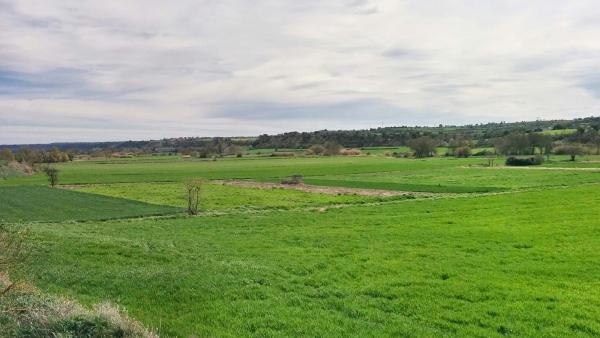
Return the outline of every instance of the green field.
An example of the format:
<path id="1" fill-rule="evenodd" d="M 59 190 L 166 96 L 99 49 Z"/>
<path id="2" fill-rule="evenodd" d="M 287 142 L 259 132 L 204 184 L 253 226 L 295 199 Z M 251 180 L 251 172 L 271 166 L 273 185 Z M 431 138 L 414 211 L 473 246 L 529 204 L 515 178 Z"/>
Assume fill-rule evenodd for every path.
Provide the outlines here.
<path id="1" fill-rule="evenodd" d="M 573 134 L 578 130 L 574 129 L 559 129 L 557 130 L 545 130 L 541 132 L 541 134 L 548 135 L 568 135 Z"/>
<path id="2" fill-rule="evenodd" d="M 0 188 L 0 222 L 41 221 L 94 220 L 103 220 L 144 216 L 173 214 L 183 211 L 178 208 L 150 204 L 129 200 L 76 192 L 39 186 L 7 186 Z"/>
<path id="3" fill-rule="evenodd" d="M 223 185 L 219 184 L 204 184 L 201 191 L 202 211 L 237 210 L 284 209 L 303 207 L 335 205 L 340 204 L 373 202 L 387 200 L 391 198 L 383 198 L 354 195 L 334 195 L 310 193 L 296 190 L 278 189 L 257 189 Z M 80 191 L 141 201 L 149 203 L 179 207 L 186 207 L 187 199 L 181 183 L 118 183 L 114 184 L 83 186 L 76 189 Z"/>
<path id="4" fill-rule="evenodd" d="M 598 219 L 600 212 L 600 164 L 594 156 L 573 163 L 559 157 L 539 168 L 506 168 L 499 157 L 497 167 L 487 168 L 487 159 L 467 158 L 398 159 L 379 156 L 337 157 L 259 158 L 229 158 L 216 161 L 165 159 L 83 161 L 59 165 L 61 188 L 47 188 L 43 175 L 0 180 L 0 220 L 29 227 L 31 255 L 21 274 L 45 292 L 68 296 L 87 305 L 109 300 L 127 309 L 130 315 L 166 337 L 202 337 L 357 336 L 361 337 L 508 336 L 600 336 L 600 235 Z M 200 176 L 208 180 L 246 179 L 274 182 L 293 174 L 303 174 L 308 185 L 433 193 L 426 198 L 416 194 L 413 198 L 314 193 L 287 189 L 258 189 L 207 182 L 202 189 L 201 216 L 191 217 L 180 212 L 186 204 L 182 181 Z"/>

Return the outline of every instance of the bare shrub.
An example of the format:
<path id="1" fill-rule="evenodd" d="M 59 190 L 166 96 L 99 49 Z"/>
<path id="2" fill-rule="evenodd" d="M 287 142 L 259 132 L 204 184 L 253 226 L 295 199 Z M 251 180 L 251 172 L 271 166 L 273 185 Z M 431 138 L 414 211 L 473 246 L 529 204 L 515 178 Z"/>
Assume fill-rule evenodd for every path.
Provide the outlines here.
<path id="1" fill-rule="evenodd" d="M 460 147 L 455 150 L 455 156 L 458 157 L 466 158 L 471 156 L 471 148 L 467 146 L 462 146 L 464 147 Z"/>
<path id="2" fill-rule="evenodd" d="M 332 142 L 328 142 L 323 146 L 324 148 L 323 155 L 329 156 L 338 155 L 340 152 L 342 148 L 339 144 Z"/>
<path id="3" fill-rule="evenodd" d="M 55 187 L 58 183 L 58 176 L 59 170 L 53 167 L 47 166 L 46 166 L 42 168 L 42 171 L 46 174 L 51 187 Z"/>
<path id="4" fill-rule="evenodd" d="M 296 185 L 304 183 L 303 182 L 303 175 L 297 174 L 295 174 L 281 181 L 282 184 Z"/>
<path id="5" fill-rule="evenodd" d="M 586 149 L 582 146 L 578 144 L 571 144 L 569 145 L 563 145 L 558 147 L 554 149 L 554 153 L 558 155 L 568 155 L 571 157 L 571 161 L 575 161 L 576 156 L 579 155 L 583 155 L 587 153 Z"/>
<path id="6" fill-rule="evenodd" d="M 317 143 L 317 145 L 313 145 L 308 148 L 306 152 L 307 155 L 321 155 L 324 153 L 325 149 L 322 145 L 318 145 Z"/>
<path id="7" fill-rule="evenodd" d="M 350 149 L 343 149 L 340 151 L 340 155 L 351 156 L 357 156 L 362 154 L 362 152 L 360 149 L 352 148 Z"/>
<path id="8" fill-rule="evenodd" d="M 187 210 L 189 215 L 196 215 L 198 214 L 200 199 L 200 195 L 202 184 L 204 183 L 202 179 L 192 179 L 184 183 L 185 189 L 187 194 L 188 206 Z"/>
<path id="9" fill-rule="evenodd" d="M 3 334 L 8 334 L 6 336 L 39 338 L 46 337 L 123 337 L 158 338 L 156 334 L 143 327 L 140 323 L 129 318 L 125 312 L 109 303 L 102 303 L 89 310 L 77 303 L 63 298 L 53 297 L 43 295 L 32 287 L 28 289 L 20 289 L 4 299 L 0 304 Z"/>
<path id="10" fill-rule="evenodd" d="M 28 230 L 17 229 L 4 225 L 0 225 L 0 274 L 4 276 L 5 281 L 9 282 L 0 283 L 0 297 L 1 297 L 8 293 L 16 284 L 9 281 L 8 275 L 24 263 L 26 256 L 26 251 L 24 245 L 24 241 Z"/>
<path id="11" fill-rule="evenodd" d="M 272 157 L 293 157 L 296 155 L 292 152 L 286 152 L 280 151 L 276 151 L 271 154 Z"/>

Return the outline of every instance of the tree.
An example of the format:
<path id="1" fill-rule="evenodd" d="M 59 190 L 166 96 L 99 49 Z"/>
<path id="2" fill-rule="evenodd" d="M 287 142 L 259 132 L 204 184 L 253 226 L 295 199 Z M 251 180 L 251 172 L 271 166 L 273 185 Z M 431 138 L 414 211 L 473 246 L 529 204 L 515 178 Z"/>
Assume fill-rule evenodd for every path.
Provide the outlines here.
<path id="1" fill-rule="evenodd" d="M 44 162 L 43 161 L 44 157 L 42 152 L 38 150 L 32 149 L 28 147 L 22 147 L 17 150 L 14 156 L 16 160 L 22 163 L 27 163 L 31 164 Z"/>
<path id="2" fill-rule="evenodd" d="M 12 152 L 9 148 L 5 148 L 0 151 L 0 160 L 4 160 L 9 162 L 14 161 L 14 156 Z"/>
<path id="3" fill-rule="evenodd" d="M 189 215 L 196 215 L 198 214 L 200 199 L 200 194 L 203 181 L 202 179 L 193 179 L 185 182 L 185 189 L 187 193 L 188 205 L 187 211 Z"/>
<path id="4" fill-rule="evenodd" d="M 69 161 L 69 157 L 67 153 L 63 152 L 54 146 L 48 153 L 46 153 L 44 157 L 45 157 L 44 162 L 51 163 L 65 162 Z"/>
<path id="5" fill-rule="evenodd" d="M 573 144 L 569 145 L 564 145 L 559 147 L 555 149 L 555 153 L 561 155 L 570 155 L 571 159 L 571 161 L 575 161 L 577 155 L 581 155 L 585 154 L 585 149 L 580 145 L 576 144 Z"/>
<path id="6" fill-rule="evenodd" d="M 323 154 L 329 156 L 334 155 L 338 155 L 340 152 L 342 148 L 338 143 L 332 142 L 327 142 L 323 147 L 324 149 Z"/>
<path id="7" fill-rule="evenodd" d="M 239 146 L 235 145 L 229 145 L 231 146 L 227 146 L 224 150 L 225 155 L 235 155 L 241 153 L 241 149 Z"/>
<path id="8" fill-rule="evenodd" d="M 458 150 L 462 148 L 468 148 L 469 150 L 469 155 L 470 157 L 470 149 L 472 144 L 471 140 L 468 139 L 462 136 L 461 136 L 454 138 L 449 141 L 447 146 L 449 150 L 448 154 L 451 155 L 459 157 L 467 157 L 469 156 L 462 156 L 458 154 L 457 153 L 457 149 Z"/>
<path id="9" fill-rule="evenodd" d="M 58 176 L 59 170 L 53 167 L 47 166 L 42 169 L 43 171 L 47 176 L 51 187 L 55 187 L 57 185 L 58 181 Z"/>
<path id="10" fill-rule="evenodd" d="M 436 143 L 434 139 L 428 136 L 422 136 L 408 141 L 408 146 L 413 150 L 416 157 L 431 157 L 435 155 L 436 149 Z"/>
<path id="11" fill-rule="evenodd" d="M 529 153 L 534 148 L 531 143 L 530 138 L 527 134 L 519 132 L 515 132 L 502 137 L 495 140 L 494 145 L 498 153 L 506 155 L 523 155 Z"/>
<path id="12" fill-rule="evenodd" d="M 461 157 L 466 158 L 471 156 L 471 148 L 467 146 L 463 146 L 458 148 L 454 151 L 455 156 L 457 157 Z"/>
<path id="13" fill-rule="evenodd" d="M 541 139 L 540 140 L 540 145 L 539 143 L 540 149 L 540 154 L 542 155 L 546 155 L 548 161 L 550 157 L 554 144 L 553 139 L 552 137 L 548 135 L 543 135 L 545 136 Z"/>

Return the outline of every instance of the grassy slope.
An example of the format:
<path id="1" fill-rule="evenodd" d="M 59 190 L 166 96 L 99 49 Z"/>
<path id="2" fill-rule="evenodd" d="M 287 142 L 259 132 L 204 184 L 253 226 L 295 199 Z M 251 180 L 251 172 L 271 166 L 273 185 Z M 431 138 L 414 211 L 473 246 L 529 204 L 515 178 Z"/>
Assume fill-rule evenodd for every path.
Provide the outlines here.
<path id="1" fill-rule="evenodd" d="M 598 174 L 582 173 L 582 177 L 571 180 L 570 176 L 579 176 L 570 172 L 541 173 L 537 172 L 520 172 L 516 176 L 514 172 L 494 171 L 475 167 L 488 162 L 483 158 L 456 159 L 452 158 L 404 159 L 373 157 L 359 157 L 282 158 L 226 159 L 217 161 L 181 160 L 134 161 L 78 162 L 58 165 L 61 184 L 143 183 L 156 182 L 180 182 L 188 178 L 203 177 L 209 179 L 221 179 L 244 178 L 263 180 L 274 180 L 294 174 L 321 179 L 329 179 L 374 182 L 390 181 L 389 183 L 456 187 L 461 186 L 470 186 L 478 190 L 482 187 L 498 187 L 505 188 L 546 185 L 550 183 L 559 185 L 564 179 L 569 184 L 573 182 L 592 182 Z M 0 181 L 0 185 L 39 185 L 46 184 L 46 179 L 42 174 L 31 176 Z M 553 157 L 562 160 L 549 163 L 544 166 L 561 167 L 577 166 L 586 167 L 600 167 L 600 163 L 562 161 L 565 157 Z M 600 157 L 586 156 L 587 160 L 600 160 Z M 503 159 L 497 159 L 495 164 L 503 164 Z"/>
<path id="2" fill-rule="evenodd" d="M 370 157 L 316 157 L 314 158 L 281 158 L 227 159 L 216 161 L 202 161 L 198 160 L 169 162 L 161 161 L 140 163 L 135 161 L 125 162 L 79 162 L 56 165 L 60 171 L 60 184 L 67 184 L 161 182 L 179 182 L 189 178 L 202 177 L 209 179 L 224 179 L 241 178 L 264 179 L 289 176 L 293 174 L 301 174 L 305 176 L 334 175 L 402 170 L 415 169 L 431 169 L 482 163 L 483 159 L 450 159 L 442 158 L 438 159 L 416 160 Z M 42 175 L 15 180 L 0 181 L 0 185 L 23 184 L 42 184 L 46 181 Z"/>
<path id="3" fill-rule="evenodd" d="M 600 259 L 598 222 L 600 187 L 593 186 L 470 198 L 407 201 L 385 206 L 349 208 L 325 212 L 276 212 L 269 214 L 190 218 L 186 219 L 112 221 L 104 223 L 33 225 L 33 233 L 39 240 L 39 250 L 30 268 L 38 284 L 47 290 L 68 294 L 89 303 L 110 298 L 125 306 L 133 316 L 150 326 L 161 326 L 164 335 L 233 336 L 377 336 L 504 335 L 549 336 L 600 335 Z"/>
<path id="4" fill-rule="evenodd" d="M 372 197 L 349 195 L 342 195 L 338 196 L 332 195 L 310 193 L 294 190 L 277 189 L 265 190 L 213 184 L 203 184 L 201 192 L 201 209 L 207 211 L 232 209 L 237 208 L 263 209 L 268 208 L 282 208 L 301 207 L 377 201 L 382 199 Z M 117 184 L 82 186 L 77 190 L 110 196 L 131 199 L 150 203 L 182 207 L 186 207 L 187 200 L 181 183 L 123 183 Z"/>
<path id="5" fill-rule="evenodd" d="M 150 215 L 161 215 L 179 212 L 178 208 L 150 204 L 122 199 L 45 187 L 31 186 L 20 186 L 16 187 L 0 187 L 0 221 L 14 222 L 25 221 L 54 221 L 77 220 L 97 220 Z"/>
<path id="6" fill-rule="evenodd" d="M 600 182 L 600 172 L 577 170 L 549 170 L 538 167 L 527 168 L 501 167 L 488 168 L 478 167 L 446 167 L 448 168 L 412 169 L 389 172 L 343 175 L 331 175 L 306 179 L 307 183 L 322 185 L 335 185 L 357 187 L 367 187 L 378 184 L 383 188 L 388 183 L 389 189 L 402 190 L 405 185 L 407 190 L 422 191 L 475 192 L 501 190 L 497 188 L 509 189 L 535 187 L 562 186 Z"/>
<path id="7" fill-rule="evenodd" d="M 401 183 L 386 181 L 367 181 L 359 179 L 345 180 L 343 176 L 334 176 L 334 179 L 310 178 L 305 179 L 305 183 L 313 185 L 326 186 L 348 187 L 353 188 L 376 189 L 399 191 L 421 192 L 444 193 L 474 193 L 502 191 L 504 189 L 493 187 L 459 186 L 458 185 L 450 186 L 438 184 L 425 184 Z"/>

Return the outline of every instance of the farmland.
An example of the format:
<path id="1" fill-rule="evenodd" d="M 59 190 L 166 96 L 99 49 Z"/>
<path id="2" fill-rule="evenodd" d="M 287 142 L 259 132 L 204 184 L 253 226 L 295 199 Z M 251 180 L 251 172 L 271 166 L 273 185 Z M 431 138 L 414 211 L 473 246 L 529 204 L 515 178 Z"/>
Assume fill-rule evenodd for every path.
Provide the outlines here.
<path id="1" fill-rule="evenodd" d="M 507 168 L 500 157 L 492 168 L 487 158 L 443 158 L 414 159 L 385 157 L 376 148 L 371 155 L 352 156 L 273 158 L 257 156 L 219 159 L 183 159 L 177 156 L 71 162 L 55 165 L 60 171 L 59 188 L 49 188 L 43 174 L 0 180 L 0 218 L 5 223 L 30 228 L 31 257 L 20 274 L 47 293 L 67 296 L 88 305 L 109 300 L 127 309 L 130 315 L 164 336 L 468 336 L 600 336 L 600 260 L 598 218 L 600 199 L 600 164 L 597 156 L 586 156 L 573 163 L 558 155 L 536 168 Z M 183 181 L 202 177 L 200 216 L 186 216 Z M 306 185 L 332 188 L 332 193 L 317 193 L 273 185 L 291 174 L 303 174 Z M 394 196 L 335 192 L 335 186 L 402 193 Z M 231 180 L 256 183 L 258 187 L 224 184 Z"/>

